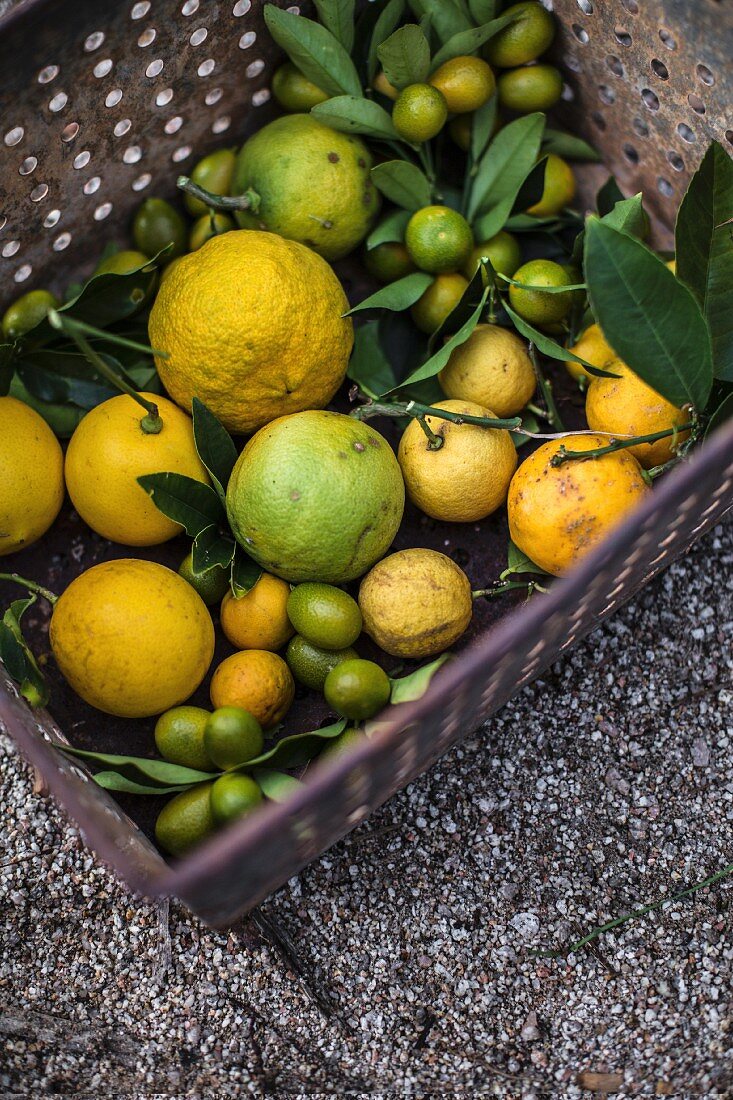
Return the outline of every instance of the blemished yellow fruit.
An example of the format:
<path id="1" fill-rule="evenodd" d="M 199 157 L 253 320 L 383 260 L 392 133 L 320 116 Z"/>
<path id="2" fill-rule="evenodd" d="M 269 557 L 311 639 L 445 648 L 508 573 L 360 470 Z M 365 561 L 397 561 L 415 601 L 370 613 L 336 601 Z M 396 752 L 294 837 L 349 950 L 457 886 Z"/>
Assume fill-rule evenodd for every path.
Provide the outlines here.
<path id="1" fill-rule="evenodd" d="M 582 334 L 575 345 L 568 348 L 571 352 L 586 360 L 590 364 L 601 369 L 606 369 L 611 361 L 616 358 L 615 353 L 605 339 L 597 323 L 592 323 Z M 582 364 L 571 361 L 566 361 L 565 365 L 571 376 L 577 380 L 585 379 L 589 383 L 595 376 L 588 372 Z"/>
<path id="2" fill-rule="evenodd" d="M 409 497 L 420 509 L 433 518 L 446 522 L 473 522 L 484 518 L 498 509 L 506 499 L 509 484 L 517 464 L 517 453 L 509 431 L 472 424 L 459 424 L 430 415 L 425 417 L 426 424 L 443 442 L 439 449 L 431 449 L 429 439 L 417 420 L 413 419 L 403 434 L 399 445 L 398 458 Z M 454 413 L 482 417 L 495 417 L 494 411 L 468 400 L 448 400 L 437 403 L 432 407 Z"/>
<path id="3" fill-rule="evenodd" d="M 44 534 L 56 519 L 64 500 L 64 460 L 62 450 L 51 428 L 37 412 L 15 397 L 7 396 L 0 398 L 0 557 L 10 554 L 34 542 Z"/>
<path id="4" fill-rule="evenodd" d="M 525 341 L 514 331 L 492 324 L 479 324 L 465 342 L 454 349 L 446 365 L 437 377 L 441 387 L 448 398 L 470 401 L 491 409 L 496 416 L 502 418 L 514 416 L 522 410 L 531 399 L 536 389 L 536 377 Z"/>
<path id="5" fill-rule="evenodd" d="M 607 446 L 609 441 L 605 436 L 590 434 L 572 436 L 544 443 L 519 466 L 510 485 L 507 503 L 510 535 L 516 546 L 541 568 L 553 575 L 563 575 L 603 541 L 608 533 L 651 492 L 637 459 L 624 449 L 591 459 L 566 461 L 557 467 L 551 461 L 563 445 L 566 451 L 587 451 Z"/>
<path id="6" fill-rule="evenodd" d="M 220 620 L 223 632 L 232 645 L 241 650 L 251 649 L 277 651 L 285 645 L 295 632 L 287 613 L 287 603 L 291 587 L 286 581 L 267 573 L 262 573 L 258 581 L 244 596 L 234 597 L 230 591 L 226 593 L 221 603 Z"/>
<path id="7" fill-rule="evenodd" d="M 116 559 L 94 566 L 77 577 L 59 597 L 52 614 L 49 634 L 51 646 L 58 667 L 75 692 L 89 704 L 106 713 L 122 717 L 137 718 L 157 715 L 185 701 L 198 688 L 210 665 L 214 650 L 214 627 L 206 606 L 192 587 L 175 572 L 157 563 L 135 559 Z"/>
<path id="8" fill-rule="evenodd" d="M 576 180 L 571 166 L 563 159 L 555 154 L 550 153 L 547 158 L 545 169 L 544 184 L 542 196 L 536 203 L 527 209 L 528 214 L 539 217 L 549 217 L 558 214 L 573 201 L 576 190 Z"/>
<path id="9" fill-rule="evenodd" d="M 474 111 L 484 105 L 496 89 L 494 75 L 489 65 L 479 57 L 464 55 L 450 59 L 438 67 L 429 78 L 429 83 L 443 94 L 450 114 L 460 114 Z"/>
<path id="10" fill-rule="evenodd" d="M 225 659 L 215 670 L 210 687 L 211 702 L 215 708 L 230 706 L 240 707 L 252 714 L 264 729 L 269 729 L 278 724 L 285 716 L 293 702 L 295 685 L 290 669 L 281 657 L 269 651 L 259 650 L 244 650 Z"/>
<path id="11" fill-rule="evenodd" d="M 144 408 L 130 396 L 122 395 L 109 399 L 90 411 L 78 425 L 68 445 L 65 470 L 66 483 L 73 505 L 83 520 L 97 533 L 115 542 L 130 546 L 148 546 L 160 544 L 181 533 L 181 527 L 160 512 L 149 495 L 137 482 L 139 476 L 164 472 L 178 473 L 205 484 L 209 483 L 208 475 L 197 454 L 191 420 L 176 404 L 158 395 L 149 393 L 141 395 L 156 403 L 163 422 L 162 431 L 148 434 L 140 424 L 146 416 Z"/>
<path id="12" fill-rule="evenodd" d="M 412 548 L 392 554 L 376 564 L 361 583 L 358 602 L 363 616 L 365 632 L 390 656 L 417 659 L 435 655 L 445 651 L 465 632 L 472 619 L 472 599 L 470 583 L 465 573 L 448 557 L 432 549 Z"/>
<path id="13" fill-rule="evenodd" d="M 150 314 L 149 333 L 152 348 L 168 353 L 169 358 L 156 357 L 157 370 L 171 398 L 190 411 L 193 396 L 198 396 L 232 433 L 249 433 L 281 415 L 326 406 L 342 383 L 353 343 L 352 319 L 343 316 L 349 306 L 345 293 L 331 267 L 311 249 L 272 233 L 242 230 L 211 238 L 199 251 L 182 258 L 161 286 Z"/>
<path id="14" fill-rule="evenodd" d="M 607 363 L 607 369 L 619 377 L 593 377 L 586 394 L 586 418 L 592 430 L 620 437 L 652 434 L 688 423 L 689 415 L 668 401 L 647 384 L 624 363 L 617 358 Z M 689 430 L 653 442 L 638 444 L 627 449 L 648 470 L 669 461 L 674 455 L 677 446 L 689 437 Z"/>

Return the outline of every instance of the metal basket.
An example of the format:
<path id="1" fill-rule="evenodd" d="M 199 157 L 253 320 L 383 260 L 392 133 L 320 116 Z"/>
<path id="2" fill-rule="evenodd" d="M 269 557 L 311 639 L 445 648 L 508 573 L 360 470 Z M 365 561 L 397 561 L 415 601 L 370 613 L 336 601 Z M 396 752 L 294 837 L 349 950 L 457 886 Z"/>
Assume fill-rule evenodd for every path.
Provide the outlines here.
<path id="1" fill-rule="evenodd" d="M 0 302 L 38 284 L 54 289 L 89 272 L 104 240 L 126 241 L 130 214 L 146 194 L 171 195 L 177 171 L 222 143 L 236 141 L 267 117 L 268 81 L 278 56 L 264 29 L 259 0 L 141 0 L 103 5 L 97 0 L 21 0 L 0 18 L 0 70 L 3 82 L 0 142 Z M 164 861 L 137 823 L 79 767 L 52 748 L 52 741 L 73 740 L 73 712 L 57 711 L 68 735 L 47 714 L 30 712 L 0 665 L 0 719 L 94 850 L 136 890 L 149 895 L 175 895 L 210 924 L 224 925 L 255 904 L 361 821 L 511 697 L 714 525 L 733 503 L 733 424 L 721 430 L 689 463 L 671 472 L 639 510 L 569 576 L 554 585 L 550 596 L 502 611 L 495 606 L 479 615 L 479 634 L 455 662 L 437 675 L 424 699 L 396 708 L 378 734 L 347 757 L 319 766 L 295 796 L 227 829 L 173 867 Z M 733 20 L 715 0 L 698 0 L 692 33 L 689 6 L 680 0 L 555 0 L 561 29 L 556 50 L 568 76 L 563 109 L 573 128 L 592 139 L 627 192 L 643 190 L 664 238 L 691 172 L 710 138 L 733 142 L 724 111 L 730 102 Z M 12 562 L 41 579 L 69 580 L 83 566 L 67 553 L 77 530 L 68 515 L 53 535 Z M 448 535 L 494 577 L 506 531 L 457 534 Z M 119 549 L 87 535 L 81 553 L 84 568 L 103 557 L 120 556 Z M 421 528 L 419 539 L 441 545 L 444 533 Z"/>

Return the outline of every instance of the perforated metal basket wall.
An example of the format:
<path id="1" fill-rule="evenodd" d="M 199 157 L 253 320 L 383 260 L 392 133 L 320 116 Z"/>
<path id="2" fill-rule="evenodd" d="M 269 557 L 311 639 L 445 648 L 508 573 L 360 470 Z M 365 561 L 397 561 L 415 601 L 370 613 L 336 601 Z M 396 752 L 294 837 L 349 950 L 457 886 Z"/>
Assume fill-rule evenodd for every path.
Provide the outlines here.
<path id="1" fill-rule="evenodd" d="M 89 270 L 100 250 L 100 238 L 125 241 L 131 211 L 147 193 L 172 194 L 177 170 L 226 140 L 235 142 L 267 112 L 268 81 L 277 57 L 263 30 L 262 4 L 256 0 L 143 0 L 103 5 L 96 0 L 23 0 L 0 20 L 0 303 L 37 284 L 57 288 Z M 31 713 L 0 666 L 0 719 L 93 847 L 132 887 L 148 894 L 174 894 L 209 922 L 224 925 L 274 889 L 428 766 L 714 525 L 733 503 L 733 429 L 730 424 L 687 463 L 664 478 L 646 504 L 547 597 L 516 609 L 477 639 L 460 658 L 438 675 L 424 699 L 394 710 L 378 735 L 348 757 L 315 768 L 303 789 L 285 805 L 273 805 L 213 838 L 176 867 L 168 866 L 142 832 L 86 773 L 51 747 L 65 735 L 48 715 Z M 568 70 L 566 118 L 603 150 L 608 166 L 629 192 L 643 189 L 662 227 L 669 226 L 687 179 L 710 137 L 731 142 L 725 110 L 729 102 L 733 20 L 715 0 L 701 0 L 693 6 L 679 2 L 557 0 L 555 7 L 562 24 L 556 51 Z"/>

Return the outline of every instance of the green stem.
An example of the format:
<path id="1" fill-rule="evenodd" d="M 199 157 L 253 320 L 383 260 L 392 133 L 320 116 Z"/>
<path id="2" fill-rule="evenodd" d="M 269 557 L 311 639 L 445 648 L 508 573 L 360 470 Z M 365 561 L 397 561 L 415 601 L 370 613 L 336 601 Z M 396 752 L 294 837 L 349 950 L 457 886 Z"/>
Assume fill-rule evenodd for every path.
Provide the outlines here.
<path id="1" fill-rule="evenodd" d="M 56 328 L 71 336 L 73 330 L 105 341 L 124 348 L 137 351 L 147 355 L 167 359 L 169 354 L 146 345 L 96 327 L 75 318 L 68 316 L 64 313 L 57 314 L 58 320 L 51 320 L 51 324 Z"/>
<path id="2" fill-rule="evenodd" d="M 428 439 L 428 449 L 433 450 L 439 450 L 443 445 L 444 441 L 441 436 L 432 431 L 424 415 L 420 415 L 415 418 Z"/>
<path id="3" fill-rule="evenodd" d="M 353 409 L 351 414 L 355 419 L 366 420 L 379 416 L 386 416 L 395 418 L 432 416 L 458 424 L 474 424 L 484 427 L 512 430 L 521 430 L 521 418 L 517 417 L 509 419 L 488 418 L 458 413 L 425 405 L 414 401 L 387 403 L 376 402 Z"/>
<path id="4" fill-rule="evenodd" d="M 157 434 L 163 429 L 163 422 L 156 404 L 145 398 L 105 362 L 101 356 L 89 343 L 83 333 L 84 324 L 71 319 L 52 309 L 48 314 L 49 321 L 53 327 L 71 337 L 85 357 L 100 375 L 113 386 L 134 399 L 146 410 L 146 415 L 140 422 L 142 429 L 146 434 Z"/>
<path id="5" fill-rule="evenodd" d="M 473 590 L 471 594 L 473 599 L 483 598 L 481 597 L 490 598 L 500 596 L 511 590 L 526 589 L 529 597 L 535 590 L 546 594 L 549 590 L 536 581 L 506 581 L 500 583 L 489 589 Z"/>
<path id="6" fill-rule="evenodd" d="M 581 290 L 587 290 L 587 284 L 583 283 L 566 285 L 554 287 L 532 285 L 519 282 L 508 276 L 498 271 L 498 277 L 507 284 L 521 288 L 522 290 L 533 291 L 544 293 L 555 294 Z"/>
<path id="7" fill-rule="evenodd" d="M 595 458 L 642 443 L 652 443 L 657 441 L 693 428 L 692 422 L 681 426 L 665 429 L 655 433 L 623 439 L 616 439 L 606 446 L 585 451 L 567 451 L 563 444 L 551 460 L 551 465 L 558 467 L 568 460 L 582 461 Z M 662 472 L 664 467 L 657 467 L 658 472 Z"/>
<path id="8" fill-rule="evenodd" d="M 0 580 L 9 581 L 24 586 L 31 592 L 41 596 L 47 600 L 53 605 L 56 603 L 59 597 L 55 593 L 31 580 L 23 577 L 16 573 L 0 573 Z"/>
<path id="9" fill-rule="evenodd" d="M 258 214 L 262 196 L 252 189 L 248 189 L 242 194 L 238 196 L 225 196 L 217 195 L 197 185 L 189 177 L 181 175 L 177 180 L 177 187 L 186 193 L 199 200 L 211 209 L 226 211 L 236 211 L 251 210 L 253 214 Z"/>
<path id="10" fill-rule="evenodd" d="M 529 352 L 538 385 L 546 406 L 546 413 L 542 414 L 552 426 L 562 431 L 566 430 L 554 399 L 551 383 L 545 377 L 541 369 L 534 344 L 530 342 L 529 347 Z"/>

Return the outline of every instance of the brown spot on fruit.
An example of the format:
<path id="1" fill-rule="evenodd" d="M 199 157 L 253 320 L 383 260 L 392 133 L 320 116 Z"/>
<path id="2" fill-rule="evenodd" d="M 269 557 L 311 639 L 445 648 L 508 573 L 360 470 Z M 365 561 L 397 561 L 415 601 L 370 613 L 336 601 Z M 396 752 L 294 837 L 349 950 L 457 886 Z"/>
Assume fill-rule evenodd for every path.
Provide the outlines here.
<path id="1" fill-rule="evenodd" d="M 358 167 L 363 169 L 366 168 L 366 163 L 363 157 L 359 157 L 357 161 Z"/>
<path id="2" fill-rule="evenodd" d="M 291 501 L 298 501 L 301 497 L 301 493 L 297 490 L 291 490 L 290 497 Z"/>
<path id="3" fill-rule="evenodd" d="M 328 152 L 328 158 L 329 162 L 334 163 L 338 163 L 340 159 L 339 155 L 335 152 Z"/>
<path id="4" fill-rule="evenodd" d="M 365 445 L 359 442 L 354 442 L 353 449 L 358 452 L 362 452 L 365 451 Z"/>

